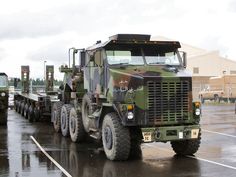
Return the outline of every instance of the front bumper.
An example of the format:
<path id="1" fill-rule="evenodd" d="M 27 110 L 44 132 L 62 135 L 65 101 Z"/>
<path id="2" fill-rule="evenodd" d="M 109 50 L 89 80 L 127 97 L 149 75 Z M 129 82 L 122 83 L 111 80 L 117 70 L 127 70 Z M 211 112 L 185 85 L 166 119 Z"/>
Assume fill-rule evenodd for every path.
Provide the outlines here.
<path id="1" fill-rule="evenodd" d="M 183 126 L 174 126 L 160 127 L 146 128 L 142 128 L 143 140 L 145 142 L 163 142 L 179 140 L 196 139 L 199 137 L 200 127 L 200 125 L 185 125 Z"/>

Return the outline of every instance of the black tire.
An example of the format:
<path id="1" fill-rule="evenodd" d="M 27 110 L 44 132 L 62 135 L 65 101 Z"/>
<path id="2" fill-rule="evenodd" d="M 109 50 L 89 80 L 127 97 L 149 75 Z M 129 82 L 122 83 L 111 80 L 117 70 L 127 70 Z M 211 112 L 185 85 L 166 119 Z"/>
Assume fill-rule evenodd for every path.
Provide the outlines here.
<path id="1" fill-rule="evenodd" d="M 68 104 L 64 104 L 61 109 L 61 131 L 62 135 L 66 137 L 69 136 L 69 119 L 70 111 L 72 107 L 72 105 Z"/>
<path id="2" fill-rule="evenodd" d="M 32 121 L 37 122 L 40 120 L 41 113 L 40 115 L 40 111 L 36 106 L 34 109 L 34 120 Z"/>
<path id="3" fill-rule="evenodd" d="M 28 104 L 25 104 L 24 109 L 23 116 L 27 119 L 28 118 L 28 114 L 29 108 Z"/>
<path id="4" fill-rule="evenodd" d="M 3 126 L 7 125 L 7 120 L 8 114 L 7 110 L 1 110 L 0 113 L 0 125 L 5 125 Z"/>
<path id="5" fill-rule="evenodd" d="M 18 112 L 19 103 L 18 100 L 15 100 L 14 105 L 15 111 Z"/>
<path id="6" fill-rule="evenodd" d="M 23 117 L 24 115 L 24 108 L 25 104 L 23 100 L 20 105 L 20 113 Z"/>
<path id="7" fill-rule="evenodd" d="M 92 104 L 92 99 L 90 95 L 89 94 L 85 94 L 82 100 L 82 120 L 84 128 L 86 132 L 89 132 L 90 118 L 88 116 L 90 115 L 94 112 Z"/>
<path id="8" fill-rule="evenodd" d="M 108 113 L 104 118 L 102 126 L 102 138 L 104 150 L 106 155 L 108 159 L 113 160 L 127 160 L 129 156 L 131 144 L 129 128 L 122 126 L 122 125 L 119 118 L 116 113 Z"/>
<path id="9" fill-rule="evenodd" d="M 142 133 L 141 128 L 131 127 L 133 128 L 130 128 L 131 145 L 130 150 L 129 159 L 133 159 L 131 160 L 138 159 L 136 160 L 141 159 L 142 159 L 142 152 L 141 148 L 142 138 Z"/>
<path id="10" fill-rule="evenodd" d="M 85 136 L 85 132 L 82 119 L 82 114 L 78 112 L 77 112 L 75 108 L 71 108 L 69 118 L 69 129 L 71 140 L 74 142 L 80 142 L 84 140 Z"/>
<path id="11" fill-rule="evenodd" d="M 33 122 L 34 120 L 34 109 L 32 105 L 29 107 L 28 114 L 28 118 L 29 122 Z"/>
<path id="12" fill-rule="evenodd" d="M 63 105 L 63 102 L 59 101 L 59 102 L 54 103 L 52 107 L 51 117 L 51 121 L 52 120 L 55 132 L 60 132 L 61 130 L 61 120 L 60 122 L 61 114 L 61 109 Z"/>
<path id="13" fill-rule="evenodd" d="M 192 155 L 197 152 L 200 146 L 201 140 L 201 132 L 199 132 L 199 137 L 196 139 L 187 140 L 179 141 L 173 141 L 171 142 L 172 148 L 178 156 L 179 155 L 183 156 L 186 155 Z"/>
<path id="14" fill-rule="evenodd" d="M 21 114 L 20 113 L 21 107 L 21 102 L 19 101 L 17 101 L 17 113 Z"/>

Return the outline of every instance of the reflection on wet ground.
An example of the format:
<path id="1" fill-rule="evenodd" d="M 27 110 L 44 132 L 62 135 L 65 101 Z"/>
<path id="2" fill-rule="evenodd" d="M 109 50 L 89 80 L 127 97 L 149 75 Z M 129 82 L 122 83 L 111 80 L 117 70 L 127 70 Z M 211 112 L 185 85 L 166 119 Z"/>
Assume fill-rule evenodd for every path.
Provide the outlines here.
<path id="1" fill-rule="evenodd" d="M 53 128 L 48 122 L 44 122 L 32 124 L 25 119 L 21 117 L 13 111 L 9 111 L 8 127 L 0 127 L 0 177 L 8 176 L 15 177 L 27 176 L 31 177 L 54 176 L 65 176 L 37 147 L 30 138 L 32 135 L 50 155 L 67 171 L 73 176 L 88 177 L 119 177 L 129 177 L 133 176 L 140 177 L 146 176 L 150 177 L 163 176 L 174 176 L 178 177 L 187 176 L 191 177 L 210 176 L 223 176 L 232 177 L 236 175 L 236 170 L 230 169 L 205 162 L 196 159 L 185 157 L 178 157 L 174 155 L 169 144 L 152 143 L 147 145 L 142 145 L 143 159 L 135 159 L 124 162 L 114 162 L 107 160 L 104 153 L 101 149 L 101 144 L 90 142 L 80 144 L 72 143 L 69 138 L 62 137 L 60 134 L 54 133 Z M 203 136 L 201 150 L 195 155 L 200 157 L 234 166 L 236 166 L 236 139 L 203 132 Z M 219 107 L 209 106 L 203 107 L 203 127 L 216 131 L 229 132 L 236 136 L 236 116 L 231 114 L 231 108 L 234 112 L 234 106 L 225 107 L 225 111 L 219 110 Z M 223 123 L 227 118 L 226 125 Z M 214 124 L 214 118 L 217 124 Z M 226 130 L 230 127 L 230 131 Z M 221 125 L 220 127 L 215 125 Z"/>

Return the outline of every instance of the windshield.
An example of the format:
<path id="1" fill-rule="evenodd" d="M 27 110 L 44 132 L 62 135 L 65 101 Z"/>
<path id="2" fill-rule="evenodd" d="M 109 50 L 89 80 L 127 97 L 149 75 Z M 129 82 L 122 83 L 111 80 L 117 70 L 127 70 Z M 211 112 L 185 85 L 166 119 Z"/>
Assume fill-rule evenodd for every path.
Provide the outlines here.
<path id="1" fill-rule="evenodd" d="M 0 87 L 7 87 L 8 85 L 8 81 L 6 76 L 1 76 L 0 74 Z"/>
<path id="2" fill-rule="evenodd" d="M 165 51 L 161 50 L 161 51 L 154 48 L 133 48 L 135 49 L 125 50 L 107 50 L 106 52 L 108 63 L 111 65 L 144 65 L 145 63 L 149 65 L 181 65 L 181 58 L 178 52 L 179 51 Z"/>
<path id="3" fill-rule="evenodd" d="M 144 65 L 144 61 L 142 55 L 141 56 L 141 51 L 123 50 L 110 50 L 106 51 L 108 63 L 111 65 L 120 64 L 137 65 Z"/>

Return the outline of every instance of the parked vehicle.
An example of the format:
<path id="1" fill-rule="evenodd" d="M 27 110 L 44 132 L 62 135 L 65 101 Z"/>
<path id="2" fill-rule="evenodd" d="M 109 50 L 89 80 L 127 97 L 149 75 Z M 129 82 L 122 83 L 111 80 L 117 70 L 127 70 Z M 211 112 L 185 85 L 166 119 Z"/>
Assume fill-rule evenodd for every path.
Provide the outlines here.
<path id="1" fill-rule="evenodd" d="M 4 73 L 0 73 L 0 125 L 5 125 L 7 124 L 8 110 L 8 97 L 9 91 L 8 80 L 8 76 Z"/>
<path id="2" fill-rule="evenodd" d="M 203 91 L 199 92 L 199 96 L 201 100 L 201 101 L 203 104 L 205 100 L 212 100 L 216 102 L 220 102 L 221 100 L 229 102 L 235 102 L 236 98 L 236 75 L 222 75 L 224 76 L 216 77 L 211 77 L 209 80 L 209 86 L 205 89 Z"/>

